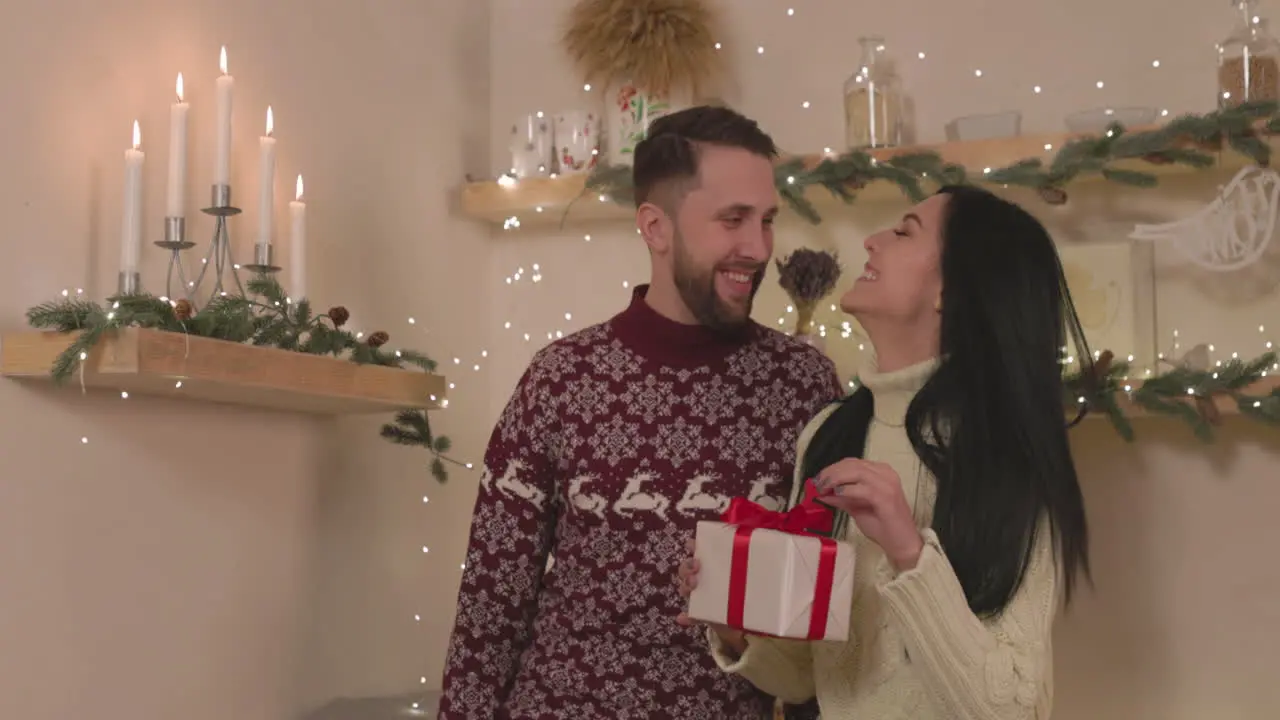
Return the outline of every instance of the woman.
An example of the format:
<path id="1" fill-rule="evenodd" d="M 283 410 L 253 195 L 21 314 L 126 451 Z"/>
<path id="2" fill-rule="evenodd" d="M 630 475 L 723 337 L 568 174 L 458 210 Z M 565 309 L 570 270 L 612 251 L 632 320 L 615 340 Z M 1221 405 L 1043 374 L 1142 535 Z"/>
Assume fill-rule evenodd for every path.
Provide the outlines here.
<path id="1" fill-rule="evenodd" d="M 1083 363 L 1090 360 L 1054 246 L 1043 225 L 1019 207 L 977 187 L 946 187 L 908 212 L 896 227 L 867 238 L 868 263 L 840 306 L 858 319 L 877 352 L 861 376 L 862 388 L 810 421 L 799 441 L 795 497 L 806 479 L 813 479 L 825 503 L 840 511 L 836 535 L 855 546 L 854 596 L 848 643 L 806 642 L 757 637 L 721 627 L 710 628 L 712 650 L 720 666 L 791 704 L 817 698 L 824 720 L 982 720 L 1047 719 L 1052 703 L 1051 630 L 1060 595 L 1069 601 L 1077 573 L 1088 575 L 1087 529 L 1083 503 L 1068 443 L 1060 356 L 1069 334 Z M 682 564 L 677 579 L 685 596 L 696 586 L 698 562 L 690 558 Z"/>

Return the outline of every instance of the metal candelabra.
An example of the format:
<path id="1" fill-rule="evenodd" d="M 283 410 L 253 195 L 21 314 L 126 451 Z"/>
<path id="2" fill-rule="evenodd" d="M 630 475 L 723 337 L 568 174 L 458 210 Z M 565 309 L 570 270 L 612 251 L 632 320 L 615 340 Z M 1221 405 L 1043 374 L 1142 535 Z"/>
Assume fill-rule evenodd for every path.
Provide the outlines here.
<path id="1" fill-rule="evenodd" d="M 255 246 L 254 263 L 240 266 L 233 260 L 228 219 L 241 213 L 241 209 L 231 204 L 231 186 L 222 184 L 214 184 L 211 189 L 212 203 L 201 211 L 214 218 L 214 230 L 209 249 L 194 280 L 188 281 L 182 254 L 197 244 L 187 240 L 185 217 L 165 217 L 163 238 L 153 244 L 171 253 L 166 278 L 166 297 L 172 299 L 183 298 L 198 308 L 198 298 L 209 302 L 233 290 L 243 297 L 247 293 L 237 271 L 242 267 L 254 273 L 273 274 L 282 269 L 273 263 L 273 247 L 268 243 L 259 243 Z M 140 277 L 137 272 L 123 273 L 119 275 L 118 296 L 141 293 Z M 205 295 L 201 292 L 207 275 L 213 285 Z"/>
<path id="2" fill-rule="evenodd" d="M 166 297 L 170 298 L 183 297 L 189 302 L 193 302 L 193 284 L 188 283 L 182 259 L 182 252 L 194 247 L 195 243 L 186 240 L 185 233 L 185 217 L 165 217 L 164 240 L 157 241 L 155 245 L 170 252 L 170 257 L 166 279 Z M 177 280 L 181 295 L 174 292 L 174 285 L 175 275 Z"/>
<path id="3" fill-rule="evenodd" d="M 212 187 L 212 201 L 210 207 L 203 208 L 202 212 L 215 217 L 214 232 L 210 246 L 196 279 L 191 283 L 189 296 L 193 304 L 200 295 L 204 280 L 211 266 L 214 270 L 212 277 L 213 286 L 208 296 L 209 302 L 226 293 L 225 276 L 229 272 L 235 288 L 242 297 L 245 293 L 238 272 L 238 267 L 233 260 L 228 225 L 228 218 L 240 214 L 241 209 L 231 205 L 231 186 L 216 183 Z"/>

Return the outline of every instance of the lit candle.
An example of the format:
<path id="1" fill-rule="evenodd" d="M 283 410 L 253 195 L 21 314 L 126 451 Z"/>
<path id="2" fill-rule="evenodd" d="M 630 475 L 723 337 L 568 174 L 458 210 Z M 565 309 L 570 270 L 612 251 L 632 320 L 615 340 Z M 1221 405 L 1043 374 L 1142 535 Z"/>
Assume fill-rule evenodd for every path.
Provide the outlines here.
<path id="1" fill-rule="evenodd" d="M 121 272 L 127 274 L 137 273 L 138 269 L 141 243 L 142 211 L 142 172 L 145 155 L 139 148 L 141 139 L 139 123 L 135 120 L 133 126 L 132 147 L 125 151 L 124 200 L 122 219 L 122 233 Z"/>
<path id="2" fill-rule="evenodd" d="M 271 106 L 267 108 L 266 125 L 266 134 L 260 138 L 260 191 L 258 244 L 270 246 L 272 239 L 273 212 L 274 198 L 273 189 L 275 166 L 275 140 L 272 136 L 273 130 L 273 114 Z"/>
<path id="3" fill-rule="evenodd" d="M 296 183 L 295 200 L 289 204 L 291 218 L 290 273 L 292 288 L 291 297 L 302 298 L 306 297 L 306 249 L 305 245 L 306 225 L 306 205 L 303 199 L 304 190 L 302 176 L 298 175 Z"/>
<path id="4" fill-rule="evenodd" d="M 232 139 L 232 93 L 235 79 L 228 73 L 227 56 L 225 47 L 223 45 L 220 56 L 220 66 L 221 74 L 216 81 L 217 135 L 214 184 L 223 185 L 230 185 L 230 158 Z"/>
<path id="5" fill-rule="evenodd" d="M 177 102 L 171 105 L 170 122 L 170 141 L 168 163 L 168 178 L 166 212 L 166 217 L 185 217 L 185 183 L 186 175 L 188 112 L 189 106 L 184 100 L 184 90 L 182 73 L 178 73 L 176 83 Z"/>

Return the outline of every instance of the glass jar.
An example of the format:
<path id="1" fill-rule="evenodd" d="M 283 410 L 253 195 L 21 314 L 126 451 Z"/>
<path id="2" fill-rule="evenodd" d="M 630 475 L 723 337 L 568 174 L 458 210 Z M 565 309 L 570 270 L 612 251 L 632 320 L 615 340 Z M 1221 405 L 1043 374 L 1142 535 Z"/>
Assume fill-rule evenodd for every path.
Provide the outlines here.
<path id="1" fill-rule="evenodd" d="M 1273 101 L 1280 99 L 1280 43 L 1269 33 L 1267 21 L 1258 13 L 1258 0 L 1230 0 L 1236 14 L 1235 26 L 1230 35 L 1218 45 L 1218 103 L 1220 108 L 1232 107 L 1246 102 Z"/>
<path id="2" fill-rule="evenodd" d="M 902 129 L 902 100 L 900 82 L 891 59 L 886 53 L 884 39 L 878 36 L 859 37 L 861 60 L 856 71 L 845 83 L 844 94 L 846 121 L 846 144 L 849 149 L 889 147 L 900 144 Z"/>

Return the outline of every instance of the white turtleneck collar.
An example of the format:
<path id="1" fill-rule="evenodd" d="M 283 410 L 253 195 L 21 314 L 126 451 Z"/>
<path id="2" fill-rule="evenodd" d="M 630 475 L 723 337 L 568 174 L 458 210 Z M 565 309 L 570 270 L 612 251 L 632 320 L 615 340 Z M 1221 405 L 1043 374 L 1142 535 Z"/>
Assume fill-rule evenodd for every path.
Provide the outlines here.
<path id="1" fill-rule="evenodd" d="M 936 370 L 940 360 L 933 358 L 898 370 L 883 373 L 878 370 L 875 356 L 873 352 L 868 357 L 859 373 L 859 381 L 873 393 L 875 418 L 880 423 L 894 427 L 900 427 L 904 425 L 907 408 L 914 397 Z"/>

